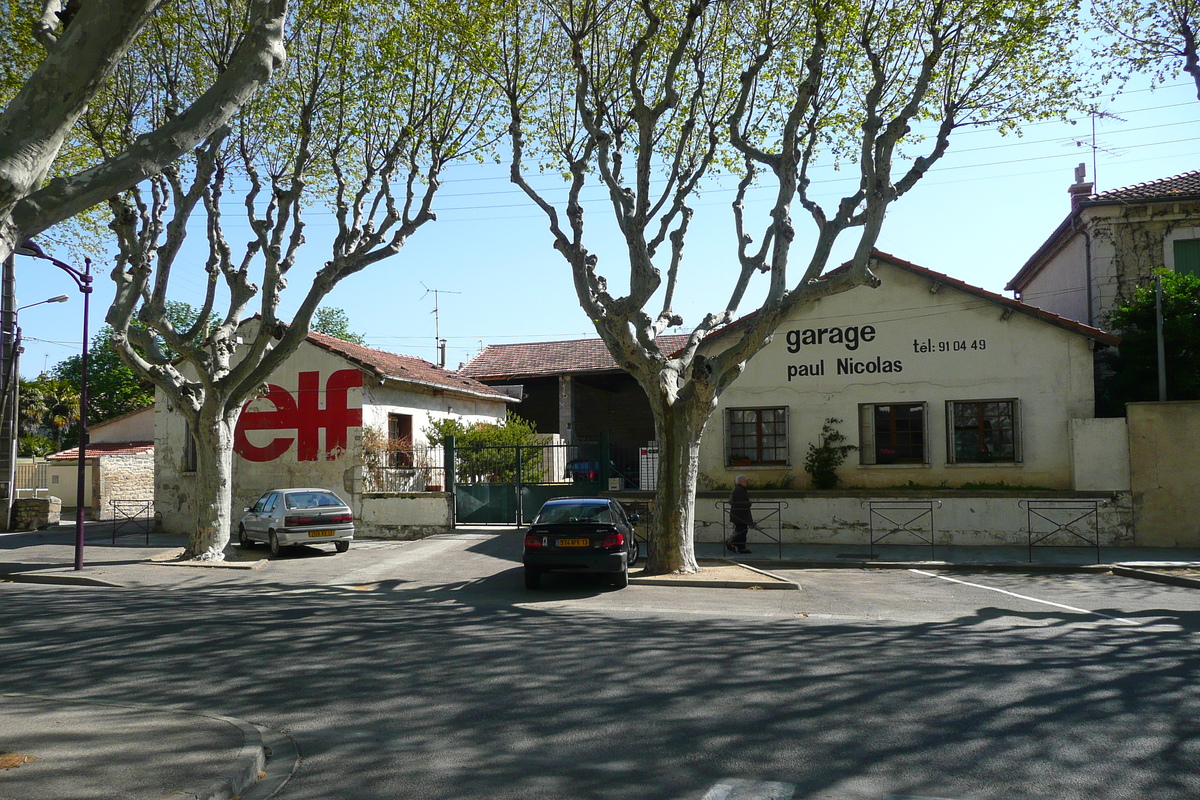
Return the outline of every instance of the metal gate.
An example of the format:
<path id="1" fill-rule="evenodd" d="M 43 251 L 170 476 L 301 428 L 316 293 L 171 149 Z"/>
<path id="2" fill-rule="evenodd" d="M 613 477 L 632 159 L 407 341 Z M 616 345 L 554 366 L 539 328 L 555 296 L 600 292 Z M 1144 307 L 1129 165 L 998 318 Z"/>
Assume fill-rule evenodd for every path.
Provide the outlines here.
<path id="1" fill-rule="evenodd" d="M 607 458 L 601 457 L 601 452 L 608 453 L 604 441 L 598 444 L 568 445 L 458 446 L 452 442 L 454 471 L 453 487 L 456 522 L 462 524 L 524 524 L 530 522 L 545 501 L 556 497 L 597 495 L 608 479 Z"/>

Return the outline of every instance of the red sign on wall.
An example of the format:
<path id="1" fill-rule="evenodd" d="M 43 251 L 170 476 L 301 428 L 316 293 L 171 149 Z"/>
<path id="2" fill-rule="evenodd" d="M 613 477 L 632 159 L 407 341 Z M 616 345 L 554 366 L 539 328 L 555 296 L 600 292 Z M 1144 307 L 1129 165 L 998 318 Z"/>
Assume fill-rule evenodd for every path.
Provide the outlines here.
<path id="1" fill-rule="evenodd" d="M 326 380 L 324 409 L 321 405 L 320 372 L 307 371 L 298 373 L 297 396 L 277 385 L 268 384 L 268 393 L 263 397 L 274 405 L 274 410 L 252 411 L 248 408 L 253 401 L 246 402 L 235 430 L 234 451 L 250 462 L 268 462 L 278 458 L 288 451 L 293 442 L 297 443 L 297 461 L 318 461 L 319 431 L 325 430 L 325 460 L 334 460 L 347 446 L 349 429 L 362 426 L 362 409 L 347 407 L 348 389 L 363 387 L 362 372 L 353 368 L 333 372 Z M 278 431 L 295 432 L 294 436 L 279 436 L 261 448 L 251 443 L 245 434 L 249 431 Z"/>

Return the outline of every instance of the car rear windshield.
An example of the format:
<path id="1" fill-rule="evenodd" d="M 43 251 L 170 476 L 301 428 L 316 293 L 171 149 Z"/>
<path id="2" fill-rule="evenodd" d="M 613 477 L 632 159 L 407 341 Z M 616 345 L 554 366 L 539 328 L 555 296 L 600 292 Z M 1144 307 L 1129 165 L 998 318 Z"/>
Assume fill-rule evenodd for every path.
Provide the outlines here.
<path id="1" fill-rule="evenodd" d="M 336 506 L 344 506 L 343 502 L 335 495 L 330 492 L 303 492 L 287 494 L 285 498 L 285 504 L 288 509 L 306 509 Z"/>
<path id="2" fill-rule="evenodd" d="M 606 506 L 572 505 L 555 505 L 547 508 L 543 508 L 538 517 L 537 522 L 545 524 L 564 523 L 606 523 L 611 525 L 614 521 L 610 509 Z"/>

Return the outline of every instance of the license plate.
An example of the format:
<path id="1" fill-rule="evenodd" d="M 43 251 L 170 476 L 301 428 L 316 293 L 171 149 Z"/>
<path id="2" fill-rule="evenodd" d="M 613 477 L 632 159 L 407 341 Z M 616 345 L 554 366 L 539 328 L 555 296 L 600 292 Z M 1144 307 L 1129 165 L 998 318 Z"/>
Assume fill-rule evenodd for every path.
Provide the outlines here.
<path id="1" fill-rule="evenodd" d="M 569 539 L 558 539 L 558 546 L 563 547 L 585 547 L 590 545 L 590 540 L 585 538 L 573 538 Z"/>
<path id="2" fill-rule="evenodd" d="M 331 537 L 335 535 L 335 531 L 331 530 L 322 530 L 318 531 L 312 531 L 308 534 L 310 538 Z"/>

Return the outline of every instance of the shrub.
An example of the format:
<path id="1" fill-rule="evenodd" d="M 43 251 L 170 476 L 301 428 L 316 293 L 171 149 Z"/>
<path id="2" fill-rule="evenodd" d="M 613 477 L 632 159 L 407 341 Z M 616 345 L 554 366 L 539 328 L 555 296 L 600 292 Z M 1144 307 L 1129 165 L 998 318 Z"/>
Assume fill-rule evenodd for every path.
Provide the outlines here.
<path id="1" fill-rule="evenodd" d="M 821 433 L 821 442 L 819 446 L 810 443 L 804 465 L 804 471 L 811 476 L 813 489 L 834 489 L 842 482 L 836 470 L 845 460 L 849 453 L 858 449 L 854 444 L 844 444 L 846 438 L 835 426 L 842 424 L 842 420 L 834 418 L 826 418 Z"/>

